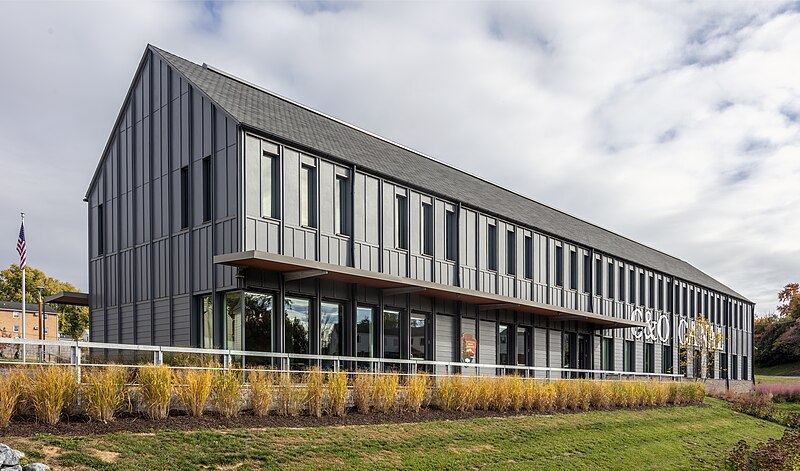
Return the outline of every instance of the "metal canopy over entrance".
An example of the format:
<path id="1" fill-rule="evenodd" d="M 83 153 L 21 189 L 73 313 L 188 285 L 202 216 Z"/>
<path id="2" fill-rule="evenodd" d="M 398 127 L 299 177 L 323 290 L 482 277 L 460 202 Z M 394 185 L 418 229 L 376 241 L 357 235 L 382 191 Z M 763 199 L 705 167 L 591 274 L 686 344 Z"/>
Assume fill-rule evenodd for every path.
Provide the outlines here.
<path id="1" fill-rule="evenodd" d="M 62 304 L 80 306 L 89 306 L 89 297 L 88 293 L 72 292 L 66 292 L 64 291 L 50 296 L 44 299 L 44 303 Z"/>
<path id="2" fill-rule="evenodd" d="M 373 272 L 359 269 L 302 259 L 260 251 L 247 251 L 214 256 L 214 263 L 247 268 L 255 268 L 283 273 L 295 277 L 292 273 L 302 273 L 304 278 L 310 274 L 325 279 L 357 284 L 383 290 L 406 290 L 418 292 L 422 296 L 427 296 L 466 302 L 489 309 L 510 307 L 516 311 L 552 317 L 556 317 L 560 320 L 571 320 L 584 322 L 598 328 L 615 328 L 646 327 L 644 322 L 611 317 L 548 305 L 532 301 L 488 293 L 426 281 Z"/>

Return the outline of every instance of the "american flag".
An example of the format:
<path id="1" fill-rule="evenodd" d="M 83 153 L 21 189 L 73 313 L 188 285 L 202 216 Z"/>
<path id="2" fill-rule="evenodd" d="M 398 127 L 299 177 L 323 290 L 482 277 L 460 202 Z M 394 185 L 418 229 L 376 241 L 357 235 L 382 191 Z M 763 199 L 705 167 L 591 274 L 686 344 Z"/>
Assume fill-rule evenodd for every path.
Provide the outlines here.
<path id="1" fill-rule="evenodd" d="M 20 269 L 26 269 L 27 255 L 26 244 L 24 228 L 24 223 L 22 223 L 20 229 L 19 236 L 17 244 L 17 250 L 20 256 Z"/>

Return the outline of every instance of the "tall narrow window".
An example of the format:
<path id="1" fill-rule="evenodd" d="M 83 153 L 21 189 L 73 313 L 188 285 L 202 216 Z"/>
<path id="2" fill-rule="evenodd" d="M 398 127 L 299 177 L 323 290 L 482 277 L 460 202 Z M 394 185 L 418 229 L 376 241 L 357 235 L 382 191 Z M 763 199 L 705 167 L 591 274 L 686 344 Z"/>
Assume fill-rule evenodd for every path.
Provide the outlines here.
<path id="1" fill-rule="evenodd" d="M 627 372 L 635 372 L 635 345 L 634 341 L 630 340 L 625 340 L 623 346 L 623 350 L 624 370 Z"/>
<path id="2" fill-rule="evenodd" d="M 648 306 L 652 309 L 656 308 L 655 307 L 655 283 L 654 276 L 651 274 L 649 277 L 649 291 Z"/>
<path id="3" fill-rule="evenodd" d="M 202 160 L 202 169 L 203 213 L 203 222 L 207 222 L 211 220 L 212 200 L 212 179 L 211 158 L 207 157 Z"/>
<path id="4" fill-rule="evenodd" d="M 639 305 L 644 306 L 645 306 L 645 277 L 644 273 L 639 272 Z"/>
<path id="5" fill-rule="evenodd" d="M 433 205 L 424 202 L 422 205 L 422 250 L 424 255 L 432 256 L 434 249 L 434 233 L 433 210 Z"/>
<path id="6" fill-rule="evenodd" d="M 625 278 L 625 272 L 624 267 L 620 266 L 618 270 L 619 283 L 618 288 L 619 288 L 618 297 L 618 301 L 624 302 L 625 298 L 625 291 L 626 287 Z"/>
<path id="7" fill-rule="evenodd" d="M 601 360 L 602 364 L 602 369 L 606 371 L 614 371 L 613 360 L 613 339 L 605 337 L 602 340 L 602 348 L 601 352 L 602 358 Z"/>
<path id="8" fill-rule="evenodd" d="M 412 313 L 410 317 L 410 327 L 409 331 L 410 337 L 410 358 L 424 360 L 428 359 L 427 350 L 428 338 L 426 325 L 427 323 L 427 314 Z"/>
<path id="9" fill-rule="evenodd" d="M 214 348 L 214 328 L 212 295 L 206 295 L 201 297 L 201 303 L 200 307 L 201 311 L 201 348 L 210 349 Z"/>
<path id="10" fill-rule="evenodd" d="M 335 214 L 335 227 L 338 234 L 343 235 L 350 235 L 350 213 L 349 209 L 350 189 L 349 180 L 346 176 L 337 175 L 336 180 L 334 208 Z"/>
<path id="11" fill-rule="evenodd" d="M 97 238 L 97 251 L 98 255 L 104 255 L 105 251 L 105 226 L 104 205 L 100 203 L 97 208 L 97 226 L 96 230 Z"/>
<path id="12" fill-rule="evenodd" d="M 532 279 L 533 275 L 532 270 L 532 258 L 533 254 L 532 237 L 530 236 L 525 236 L 524 239 L 524 277 L 528 279 Z"/>
<path id="13" fill-rule="evenodd" d="M 555 282 L 556 286 L 563 287 L 564 283 L 564 271 L 563 248 L 560 246 L 556 246 L 555 251 Z"/>
<path id="14" fill-rule="evenodd" d="M 603 278 L 602 259 L 596 258 L 595 261 L 595 295 L 602 297 L 603 295 Z"/>
<path id="15" fill-rule="evenodd" d="M 267 151 L 263 151 L 260 164 L 261 200 L 261 217 L 273 218 L 278 217 L 278 205 L 279 199 L 278 195 L 279 189 L 278 166 L 278 156 Z M 277 145 L 273 150 L 277 153 Z"/>
<path id="16" fill-rule="evenodd" d="M 666 307 L 666 311 L 671 313 L 673 310 L 673 301 L 674 291 L 673 289 L 671 280 L 668 280 L 667 283 L 666 294 L 667 292 Z"/>
<path id="17" fill-rule="evenodd" d="M 584 254 L 584 276 L 583 291 L 587 294 L 591 294 L 591 290 L 592 286 L 591 285 L 592 273 L 591 256 L 588 254 Z"/>
<path id="18" fill-rule="evenodd" d="M 342 346 L 343 339 L 342 330 L 343 305 L 338 303 L 322 302 L 320 316 L 320 354 L 325 355 L 341 355 L 343 351 Z"/>
<path id="19" fill-rule="evenodd" d="M 187 166 L 181 168 L 180 173 L 181 209 L 180 220 L 182 229 L 188 228 L 189 222 L 189 170 Z"/>
<path id="20" fill-rule="evenodd" d="M 506 252 L 507 257 L 506 264 L 506 270 L 508 275 L 516 275 L 516 240 L 514 231 L 507 231 Z"/>
<path id="21" fill-rule="evenodd" d="M 652 343 L 645 343 L 644 348 L 645 357 L 644 360 L 644 371 L 647 373 L 655 373 L 655 345 Z"/>
<path id="22" fill-rule="evenodd" d="M 408 249 L 408 209 L 406 196 L 402 195 L 397 195 L 396 200 L 396 214 L 395 221 L 396 243 L 396 247 L 400 249 Z"/>
<path id="23" fill-rule="evenodd" d="M 272 295 L 266 294 L 245 292 L 244 319 L 244 349 L 248 351 L 262 351 L 269 352 L 273 351 L 272 325 L 274 304 L 274 299 Z M 246 359 L 249 364 L 258 363 L 266 364 L 271 361 L 264 357 L 249 357 Z"/>
<path id="24" fill-rule="evenodd" d="M 356 341 L 356 352 L 358 357 L 374 357 L 374 309 L 370 307 L 359 306 L 357 307 L 356 330 L 357 334 Z"/>
<path id="25" fill-rule="evenodd" d="M 458 232 L 457 233 L 458 227 L 456 217 L 456 213 L 453 211 L 445 211 L 445 258 L 451 261 L 455 261 L 457 256 Z"/>
<path id="26" fill-rule="evenodd" d="M 316 168 L 304 165 L 301 166 L 300 183 L 300 222 L 302 226 L 316 228 Z"/>
<path id="27" fill-rule="evenodd" d="M 577 290 L 578 286 L 578 261 L 577 252 L 571 249 L 570 254 L 570 289 Z"/>
<path id="28" fill-rule="evenodd" d="M 285 297 L 284 302 L 285 330 L 285 350 L 287 353 L 308 354 L 311 342 L 310 331 L 310 316 L 311 304 L 309 299 Z"/>
<path id="29" fill-rule="evenodd" d="M 498 258 L 498 252 L 497 229 L 496 225 L 490 224 L 489 223 L 487 233 L 487 268 L 490 270 L 497 270 Z"/>
<path id="30" fill-rule="evenodd" d="M 614 265 L 612 261 L 607 264 L 607 274 L 608 280 L 607 278 L 608 297 L 610 300 L 614 298 L 615 289 L 614 270 Z"/>
<path id="31" fill-rule="evenodd" d="M 635 293 L 636 295 L 636 284 L 635 273 L 632 267 L 629 271 L 629 286 L 628 291 L 629 289 L 628 302 L 631 304 L 635 304 L 636 298 Z"/>
<path id="32" fill-rule="evenodd" d="M 399 359 L 401 354 L 400 345 L 400 311 L 385 309 L 383 315 L 383 328 L 384 358 Z"/>

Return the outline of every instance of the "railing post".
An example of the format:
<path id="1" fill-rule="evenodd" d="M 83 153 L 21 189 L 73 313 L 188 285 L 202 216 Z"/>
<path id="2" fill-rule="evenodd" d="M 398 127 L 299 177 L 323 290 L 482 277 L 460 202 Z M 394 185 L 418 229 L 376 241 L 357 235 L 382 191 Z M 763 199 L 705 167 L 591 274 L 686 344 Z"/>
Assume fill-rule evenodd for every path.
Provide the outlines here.
<path id="1" fill-rule="evenodd" d="M 227 351 L 224 356 L 223 363 L 224 361 L 224 365 L 223 365 L 226 370 L 230 370 L 231 369 L 232 361 L 232 356 L 230 352 L 231 351 Z"/>
<path id="2" fill-rule="evenodd" d="M 163 364 L 163 353 L 159 346 L 159 350 L 154 351 L 154 355 L 153 362 L 154 366 L 159 366 Z"/>
<path id="3" fill-rule="evenodd" d="M 80 384 L 81 380 L 81 351 L 79 346 L 76 341 L 75 347 L 74 345 L 73 350 L 73 355 L 72 362 L 76 368 L 76 373 L 78 384 Z"/>

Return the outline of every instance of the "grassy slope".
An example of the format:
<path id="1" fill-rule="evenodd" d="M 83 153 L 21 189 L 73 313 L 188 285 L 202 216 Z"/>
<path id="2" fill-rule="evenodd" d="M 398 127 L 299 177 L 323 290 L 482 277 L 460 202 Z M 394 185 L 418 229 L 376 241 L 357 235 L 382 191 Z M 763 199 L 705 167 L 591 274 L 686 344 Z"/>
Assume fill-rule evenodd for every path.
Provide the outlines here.
<path id="1" fill-rule="evenodd" d="M 795 363 L 790 363 L 772 366 L 770 367 L 755 367 L 755 375 L 774 376 L 800 376 L 800 361 Z"/>
<path id="2" fill-rule="evenodd" d="M 800 377 L 769 376 L 767 375 L 755 375 L 756 384 L 781 384 L 796 383 L 800 383 Z"/>
<path id="3" fill-rule="evenodd" d="M 688 469 L 714 467 L 739 439 L 762 440 L 782 435 L 782 427 L 731 411 L 719 400 L 707 399 L 708 406 L 667 408 L 639 411 L 619 411 L 421 423 L 413 424 L 282 429 L 179 432 L 158 432 L 151 434 L 116 434 L 80 437 L 57 437 L 46 435 L 29 438 L 8 438 L 7 443 L 53 465 L 109 469 L 195 469 L 243 464 L 240 470 L 281 466 L 295 469 L 327 467 L 371 468 L 380 467 L 432 468 L 460 468 L 483 467 L 498 469 L 589 469 L 600 468 L 629 469 Z"/>

